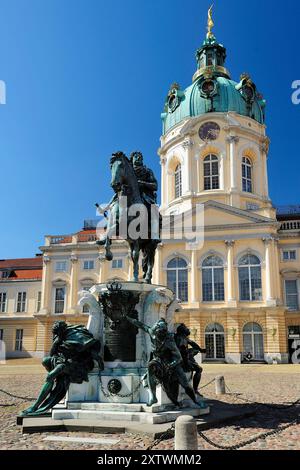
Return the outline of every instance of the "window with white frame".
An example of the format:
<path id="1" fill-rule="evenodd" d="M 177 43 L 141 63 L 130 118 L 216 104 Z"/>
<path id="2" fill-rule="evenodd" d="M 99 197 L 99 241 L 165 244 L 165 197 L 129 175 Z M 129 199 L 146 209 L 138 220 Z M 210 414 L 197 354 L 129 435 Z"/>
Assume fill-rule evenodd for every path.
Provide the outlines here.
<path id="1" fill-rule="evenodd" d="M 22 351 L 23 347 L 23 329 L 16 329 L 15 346 L 15 351 Z"/>
<path id="2" fill-rule="evenodd" d="M 204 260 L 202 264 L 202 296 L 204 302 L 219 301 L 224 301 L 224 272 L 223 261 L 219 256 L 211 255 Z"/>
<path id="3" fill-rule="evenodd" d="M 243 157 L 242 160 L 242 190 L 245 192 L 252 193 L 252 164 L 251 160 L 247 157 Z"/>
<path id="4" fill-rule="evenodd" d="M 56 288 L 55 289 L 55 298 L 54 313 L 56 314 L 60 314 L 64 312 L 65 300 L 65 287 L 58 287 Z"/>
<path id="5" fill-rule="evenodd" d="M 112 269 L 122 269 L 123 265 L 123 261 L 120 257 L 119 259 L 113 259 L 112 262 Z"/>
<path id="6" fill-rule="evenodd" d="M 168 262 L 167 269 L 167 284 L 170 289 L 175 293 L 177 299 L 179 299 L 183 302 L 188 302 L 188 270 L 186 261 L 179 257 L 177 257 Z"/>
<path id="7" fill-rule="evenodd" d="M 94 260 L 84 260 L 83 265 L 83 269 L 86 270 L 93 270 L 94 268 Z"/>
<path id="8" fill-rule="evenodd" d="M 26 292 L 18 292 L 17 295 L 17 306 L 16 311 L 17 313 L 21 313 L 26 311 Z"/>
<path id="9" fill-rule="evenodd" d="M 295 261 L 297 257 L 296 250 L 294 249 L 290 250 L 283 250 L 282 253 L 282 257 L 283 261 Z"/>
<path id="10" fill-rule="evenodd" d="M 10 274 L 10 271 L 2 271 L 1 276 L 3 279 L 8 278 Z"/>
<path id="11" fill-rule="evenodd" d="M 0 292 L 0 313 L 5 313 L 6 311 L 7 295 L 7 293 L 5 292 Z"/>
<path id="12" fill-rule="evenodd" d="M 204 165 L 204 190 L 208 190 L 219 189 L 219 164 L 218 157 L 215 155 L 211 154 L 207 156 L 206 156 L 203 163 Z"/>
<path id="13" fill-rule="evenodd" d="M 36 307 L 36 311 L 37 313 L 40 312 L 41 308 L 41 303 L 42 293 L 40 290 L 37 295 Z"/>
<path id="14" fill-rule="evenodd" d="M 297 280 L 285 280 L 285 290 L 286 304 L 289 309 L 298 311 L 299 309 L 299 301 L 298 284 Z"/>
<path id="15" fill-rule="evenodd" d="M 240 301 L 258 301 L 262 300 L 262 291 L 261 268 L 261 263 L 258 257 L 251 254 L 247 254 L 240 259 L 238 269 L 239 275 Z"/>
<path id="16" fill-rule="evenodd" d="M 182 165 L 178 164 L 175 169 L 174 177 L 175 191 L 175 198 L 181 197 L 182 195 L 182 171 L 181 166 Z"/>
<path id="17" fill-rule="evenodd" d="M 55 271 L 58 272 L 66 272 L 67 270 L 67 262 L 65 261 L 57 261 L 55 265 Z"/>

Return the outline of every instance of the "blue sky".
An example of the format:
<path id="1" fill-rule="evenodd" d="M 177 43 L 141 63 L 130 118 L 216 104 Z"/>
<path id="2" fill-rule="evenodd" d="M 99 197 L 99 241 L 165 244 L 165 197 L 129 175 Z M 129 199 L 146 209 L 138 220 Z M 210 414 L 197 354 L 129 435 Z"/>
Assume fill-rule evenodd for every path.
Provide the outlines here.
<path id="1" fill-rule="evenodd" d="M 146 162 L 160 176 L 160 168 L 157 153 L 161 131 L 160 115 L 169 86 L 174 80 L 187 87 L 196 68 L 194 54 L 204 39 L 209 0 L 0 0 L 0 79 L 5 81 L 7 88 L 7 105 L 0 105 L 1 208 L 0 258 L 31 256 L 37 252 L 45 234 L 73 233 L 82 227 L 83 219 L 95 217 L 94 202 L 106 202 L 111 196 L 108 160 L 111 153 L 120 149 L 126 152 L 138 149 L 143 151 Z M 236 81 L 244 71 L 248 71 L 267 100 L 267 125 L 270 138 L 269 171 L 270 191 L 274 204 L 300 204 L 299 184 L 300 178 L 299 126 L 300 107 L 291 103 L 291 83 L 300 78 L 300 43 L 299 39 L 300 5 L 298 1 L 253 0 L 247 3 L 236 0 L 216 0 L 214 4 L 215 36 L 227 49 L 227 66 Z"/>

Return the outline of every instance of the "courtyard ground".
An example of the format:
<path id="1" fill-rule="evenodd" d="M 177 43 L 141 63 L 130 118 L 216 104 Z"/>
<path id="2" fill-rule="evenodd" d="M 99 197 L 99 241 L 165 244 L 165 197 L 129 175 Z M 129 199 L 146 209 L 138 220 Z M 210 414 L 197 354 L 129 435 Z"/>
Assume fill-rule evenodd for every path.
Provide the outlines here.
<path id="1" fill-rule="evenodd" d="M 281 408 L 269 406 L 273 404 L 291 403 L 300 398 L 300 365 L 243 365 L 203 364 L 202 386 L 208 383 L 217 375 L 224 375 L 229 393 L 217 399 L 239 406 L 247 400 L 255 404 L 251 405 L 256 413 L 253 417 L 246 418 L 203 431 L 204 435 L 215 443 L 227 446 L 240 443 L 260 434 L 279 429 L 296 420 L 300 412 L 300 404 L 289 408 Z M 14 395 L 29 397 L 36 397 L 46 375 L 38 359 L 16 359 L 7 361 L 5 365 L 0 365 L 0 446 L 0 450 L 24 450 L 28 449 L 39 450 L 58 450 L 62 449 L 91 450 L 135 449 L 145 450 L 152 442 L 151 437 L 131 434 L 95 434 L 83 432 L 75 432 L 22 434 L 21 427 L 16 425 L 16 416 L 31 402 L 9 396 L 1 391 L 4 390 Z M 242 449 L 287 450 L 300 450 L 300 421 L 280 432 L 242 447 Z M 202 393 L 209 399 L 216 399 L 213 383 L 203 389 Z M 173 439 L 163 441 L 156 445 L 153 449 L 173 449 Z M 214 447 L 199 436 L 199 448 L 206 449 L 214 449 Z M 66 436 L 72 441 L 65 441 Z M 89 443 L 89 438 L 96 441 Z M 268 406 L 258 405 L 264 403 Z"/>

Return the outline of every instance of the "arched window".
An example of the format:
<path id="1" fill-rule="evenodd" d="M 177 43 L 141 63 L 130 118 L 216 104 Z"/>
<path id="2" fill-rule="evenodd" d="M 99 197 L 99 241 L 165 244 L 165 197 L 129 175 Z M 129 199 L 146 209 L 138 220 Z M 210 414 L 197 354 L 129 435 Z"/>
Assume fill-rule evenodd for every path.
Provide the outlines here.
<path id="1" fill-rule="evenodd" d="M 170 289 L 174 292 L 177 298 L 184 302 L 188 302 L 188 273 L 187 264 L 185 260 L 179 257 L 177 257 L 168 262 L 167 269 L 167 284 Z"/>
<path id="2" fill-rule="evenodd" d="M 224 329 L 222 325 L 218 323 L 212 323 L 207 326 L 205 330 L 205 341 L 206 355 L 206 359 L 210 359 L 214 360 L 219 359 L 225 359 L 225 338 Z"/>
<path id="3" fill-rule="evenodd" d="M 216 155 L 210 154 L 204 158 L 204 190 L 220 189 L 219 188 L 219 163 L 218 158 Z"/>
<path id="4" fill-rule="evenodd" d="M 257 301 L 262 300 L 262 292 L 261 269 L 261 264 L 259 259 L 256 255 L 247 254 L 240 259 L 239 264 L 239 277 L 240 299 L 242 301 Z"/>
<path id="5" fill-rule="evenodd" d="M 252 193 L 252 164 L 251 160 L 247 157 L 243 157 L 242 160 L 242 190 L 249 193 Z"/>
<path id="6" fill-rule="evenodd" d="M 203 301 L 224 301 L 224 271 L 223 262 L 221 258 L 214 255 L 210 255 L 204 260 L 202 264 L 202 293 Z"/>
<path id="7" fill-rule="evenodd" d="M 243 329 L 243 341 L 244 357 L 247 356 L 250 358 L 247 360 L 255 359 L 253 360 L 263 360 L 264 358 L 263 332 L 261 326 L 256 323 L 250 322 L 245 325 Z M 250 353 L 250 357 L 249 356 Z"/>
<path id="8" fill-rule="evenodd" d="M 181 197 L 182 193 L 182 175 L 181 166 L 182 165 L 178 164 L 175 169 L 174 177 L 175 191 L 175 198 Z"/>
<path id="9" fill-rule="evenodd" d="M 88 304 L 84 304 L 82 308 L 82 313 L 87 313 L 87 315 L 90 311 L 89 305 Z M 85 291 L 90 291 L 88 290 L 92 287 L 92 283 L 91 285 L 86 285 L 82 287 L 82 290 Z"/>

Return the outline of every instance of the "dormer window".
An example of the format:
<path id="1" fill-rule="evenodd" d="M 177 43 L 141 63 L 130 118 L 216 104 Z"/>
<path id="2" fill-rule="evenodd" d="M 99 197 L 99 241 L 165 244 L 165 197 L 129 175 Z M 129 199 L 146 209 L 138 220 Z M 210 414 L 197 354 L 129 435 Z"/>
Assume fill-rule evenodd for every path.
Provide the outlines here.
<path id="1" fill-rule="evenodd" d="M 10 273 L 10 271 L 2 271 L 1 276 L 4 280 L 5 279 L 9 277 Z"/>

